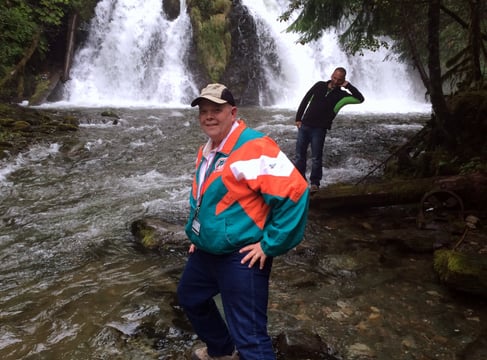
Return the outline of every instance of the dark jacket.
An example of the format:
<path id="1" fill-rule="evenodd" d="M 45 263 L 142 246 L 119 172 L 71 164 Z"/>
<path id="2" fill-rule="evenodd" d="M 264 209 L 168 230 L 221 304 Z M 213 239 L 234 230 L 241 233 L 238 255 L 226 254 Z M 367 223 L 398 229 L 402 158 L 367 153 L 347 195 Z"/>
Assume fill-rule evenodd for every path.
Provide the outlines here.
<path id="1" fill-rule="evenodd" d="M 349 83 L 345 87 L 350 93 L 344 90 L 340 87 L 336 87 L 332 89 L 328 89 L 328 85 L 331 81 L 318 81 L 310 88 L 303 98 L 298 108 L 296 116 L 296 121 L 301 120 L 303 124 L 312 127 L 330 129 L 334 118 L 342 107 L 348 104 L 356 104 L 364 102 L 364 98 L 358 89 Z"/>

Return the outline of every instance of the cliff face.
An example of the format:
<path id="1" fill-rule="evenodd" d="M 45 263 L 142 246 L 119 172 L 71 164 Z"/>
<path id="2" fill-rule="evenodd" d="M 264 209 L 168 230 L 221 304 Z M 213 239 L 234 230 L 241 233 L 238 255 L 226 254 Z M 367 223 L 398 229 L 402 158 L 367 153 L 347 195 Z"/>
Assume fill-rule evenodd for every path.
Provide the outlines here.
<path id="1" fill-rule="evenodd" d="M 240 0 L 225 0 L 215 1 L 193 0 L 188 2 L 188 8 L 193 28 L 193 44 L 190 53 L 190 68 L 194 70 L 195 79 L 199 88 L 201 88 L 210 82 L 221 82 L 227 85 L 232 91 L 238 103 L 249 105 L 266 105 L 272 103 L 264 75 L 264 63 L 268 71 L 279 73 L 280 67 L 275 54 L 275 42 L 270 37 L 266 38 L 265 51 L 261 49 L 263 41 L 259 36 L 265 36 L 258 33 L 256 21 Z"/>

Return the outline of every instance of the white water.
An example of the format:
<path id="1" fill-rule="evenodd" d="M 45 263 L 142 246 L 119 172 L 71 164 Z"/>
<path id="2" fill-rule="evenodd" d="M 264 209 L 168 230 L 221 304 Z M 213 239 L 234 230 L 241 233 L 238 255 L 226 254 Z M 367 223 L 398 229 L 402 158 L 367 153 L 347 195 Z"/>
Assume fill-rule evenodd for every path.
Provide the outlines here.
<path id="1" fill-rule="evenodd" d="M 358 88 L 365 95 L 366 101 L 359 106 L 349 106 L 342 110 L 350 112 L 376 112 L 393 113 L 424 112 L 430 110 L 430 105 L 425 103 L 422 98 L 424 91 L 414 82 L 413 77 L 405 64 L 400 63 L 392 59 L 386 60 L 387 55 L 393 58 L 391 54 L 384 50 L 377 52 L 365 51 L 363 56 L 348 56 L 339 48 L 336 35 L 332 33 L 325 34 L 320 40 L 305 45 L 297 44 L 298 35 L 284 31 L 291 23 L 284 23 L 277 20 L 284 10 L 288 1 L 278 0 L 243 0 L 243 4 L 248 7 L 260 27 L 258 34 L 271 33 L 277 44 L 280 59 L 285 70 L 278 78 L 268 78 L 276 92 L 280 94 L 280 99 L 275 105 L 284 107 L 288 104 L 293 104 L 296 109 L 305 92 L 318 80 L 328 80 L 335 68 L 340 66 L 347 68 L 347 79 Z"/>
<path id="2" fill-rule="evenodd" d="M 96 7 L 96 15 L 91 24 L 87 44 L 76 54 L 70 76 L 70 80 L 66 86 L 65 99 L 70 105 L 87 106 L 110 105 L 117 107 L 158 105 L 179 106 L 184 101 L 188 101 L 197 90 L 194 86 L 191 76 L 183 64 L 190 39 L 191 25 L 186 10 L 185 1 L 181 1 L 181 16 L 173 22 L 169 21 L 163 12 L 161 0 L 101 0 Z"/>
<path id="3" fill-rule="evenodd" d="M 163 12 L 161 0 L 101 0 L 97 6 L 96 15 L 91 24 L 88 42 L 75 56 L 70 78 L 65 87 L 65 100 L 50 106 L 177 107 L 186 107 L 191 99 L 198 94 L 198 90 L 185 63 L 192 32 L 185 1 L 181 1 L 181 15 L 175 21 L 169 21 Z M 265 36 L 271 36 L 277 47 L 276 51 L 283 71 L 277 75 L 268 71 L 266 81 L 272 92 L 271 97 L 275 99 L 273 106 L 278 108 L 295 109 L 306 91 L 318 80 L 328 80 L 335 67 L 342 66 L 348 69 L 347 79 L 361 90 L 367 100 L 363 105 L 346 107 L 343 112 L 376 113 L 394 113 L 430 112 L 430 105 L 422 100 L 424 90 L 413 82 L 413 78 L 405 65 L 392 60 L 384 61 L 388 54 L 383 51 L 377 53 L 367 52 L 363 56 L 347 57 L 338 47 L 336 37 L 330 33 L 314 43 L 302 45 L 296 43 L 298 36 L 284 31 L 289 24 L 277 20 L 285 8 L 287 1 L 277 0 L 244 0 L 243 4 L 251 11 L 258 25 L 261 36 L 260 52 L 268 51 Z"/>

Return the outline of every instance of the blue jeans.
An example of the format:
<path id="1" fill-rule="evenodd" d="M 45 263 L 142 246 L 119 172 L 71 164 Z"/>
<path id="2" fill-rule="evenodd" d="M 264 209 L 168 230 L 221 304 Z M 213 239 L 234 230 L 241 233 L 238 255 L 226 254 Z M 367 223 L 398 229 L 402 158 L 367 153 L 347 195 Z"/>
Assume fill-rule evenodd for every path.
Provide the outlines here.
<path id="1" fill-rule="evenodd" d="M 267 258 L 264 269 L 260 270 L 257 264 L 248 269 L 248 263 L 243 265 L 239 262 L 246 255 L 236 252 L 226 255 L 213 255 L 197 249 L 194 253 L 190 254 L 185 268 L 179 283 L 177 291 L 179 302 L 191 323 L 194 330 L 201 340 L 207 344 L 209 356 L 217 357 L 231 354 L 235 348 L 239 351 L 240 360 L 276 360 L 271 339 L 267 332 L 267 315 L 269 280 L 272 263 L 272 258 Z M 220 292 L 225 316 L 224 320 L 212 298 Z"/>
<path id="2" fill-rule="evenodd" d="M 311 169 L 310 180 L 311 184 L 318 185 L 319 187 L 322 176 L 322 168 L 323 148 L 327 131 L 325 128 L 313 128 L 302 124 L 298 131 L 296 146 L 296 155 L 295 166 L 306 180 L 306 173 L 307 151 L 309 145 L 311 145 L 312 166 Z"/>

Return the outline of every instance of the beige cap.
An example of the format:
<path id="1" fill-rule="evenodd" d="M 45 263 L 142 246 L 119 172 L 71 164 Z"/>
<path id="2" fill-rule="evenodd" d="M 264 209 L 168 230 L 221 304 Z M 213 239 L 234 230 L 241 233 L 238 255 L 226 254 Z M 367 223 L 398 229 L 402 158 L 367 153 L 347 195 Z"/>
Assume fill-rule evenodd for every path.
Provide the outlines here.
<path id="1" fill-rule="evenodd" d="M 205 88 L 201 90 L 201 94 L 195 99 L 191 103 L 192 108 L 197 105 L 201 99 L 206 99 L 218 104 L 228 103 L 233 106 L 236 106 L 233 96 L 226 86 L 218 83 L 214 83 L 212 84 L 208 84 Z"/>

